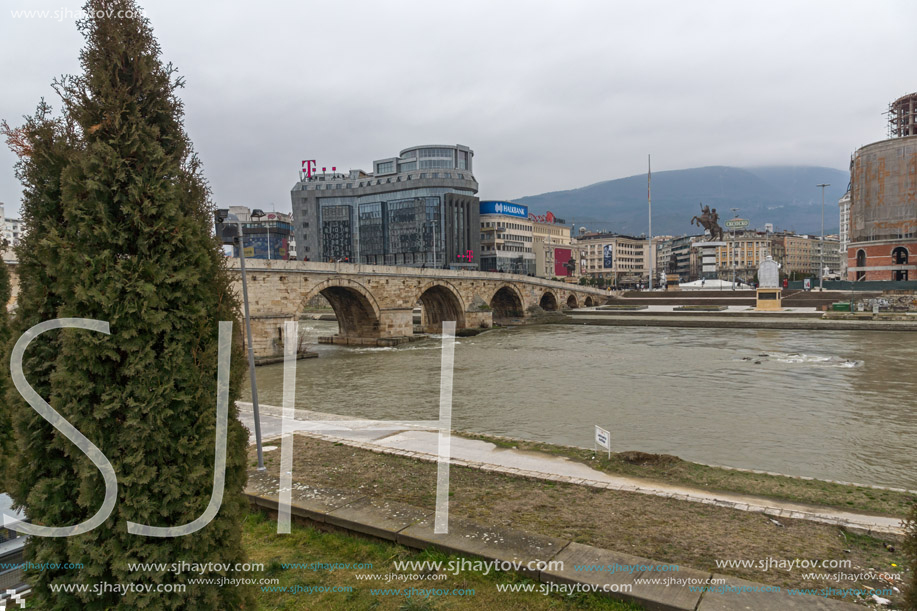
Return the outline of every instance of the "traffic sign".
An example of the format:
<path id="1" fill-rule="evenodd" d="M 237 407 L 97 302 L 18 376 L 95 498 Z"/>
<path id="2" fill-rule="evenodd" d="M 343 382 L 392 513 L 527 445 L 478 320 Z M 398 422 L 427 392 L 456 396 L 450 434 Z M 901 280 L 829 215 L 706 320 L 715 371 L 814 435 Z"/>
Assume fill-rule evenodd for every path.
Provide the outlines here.
<path id="1" fill-rule="evenodd" d="M 750 224 L 748 219 L 735 218 L 733 219 L 726 220 L 724 224 L 727 229 L 742 229 L 746 228 Z"/>

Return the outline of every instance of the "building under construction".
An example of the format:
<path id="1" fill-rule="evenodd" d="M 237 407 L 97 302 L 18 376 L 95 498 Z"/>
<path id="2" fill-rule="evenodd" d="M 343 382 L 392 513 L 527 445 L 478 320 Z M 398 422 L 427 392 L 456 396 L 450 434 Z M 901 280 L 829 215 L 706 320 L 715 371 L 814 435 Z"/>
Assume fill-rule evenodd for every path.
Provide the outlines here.
<path id="1" fill-rule="evenodd" d="M 886 280 L 907 281 L 917 278 L 917 267 L 913 258 L 917 251 L 917 121 L 917 92 L 899 98 L 892 103 L 889 110 L 889 139 L 870 144 L 858 149 L 852 158 L 847 259 L 849 280 L 858 281 Z"/>
<path id="2" fill-rule="evenodd" d="M 887 112 L 888 116 L 888 132 L 889 138 L 896 138 L 917 135 L 917 92 L 902 96 L 890 104 Z"/>

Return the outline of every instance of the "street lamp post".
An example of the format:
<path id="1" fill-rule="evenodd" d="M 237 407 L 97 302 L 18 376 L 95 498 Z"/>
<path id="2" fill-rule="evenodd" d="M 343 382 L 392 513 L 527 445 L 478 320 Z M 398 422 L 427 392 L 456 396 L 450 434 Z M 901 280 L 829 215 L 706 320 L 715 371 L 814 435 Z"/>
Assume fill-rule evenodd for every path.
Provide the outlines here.
<path id="1" fill-rule="evenodd" d="M 732 257 L 733 267 L 732 290 L 736 291 L 737 267 L 737 263 L 738 255 L 736 247 L 736 235 L 735 233 L 736 229 L 734 226 L 732 229 Z M 734 214 L 734 218 L 738 218 L 738 213 L 739 208 L 731 208 Z"/>
<path id="2" fill-rule="evenodd" d="M 255 370 L 250 319 L 245 262 L 245 248 L 241 221 L 236 215 L 231 213 L 221 216 L 222 212 L 218 211 L 216 221 L 221 224 L 225 221 L 235 224 L 240 254 L 240 268 L 242 280 L 243 304 L 248 350 L 248 357 L 252 395 L 253 413 L 255 433 L 258 465 L 258 470 L 265 470 L 263 458 L 260 416 Z"/>
<path id="3" fill-rule="evenodd" d="M 430 223 L 432 230 L 432 249 L 433 267 L 435 270 L 437 266 L 436 249 L 436 228 L 438 221 L 433 218 Z"/>
<path id="4" fill-rule="evenodd" d="M 819 291 L 823 290 L 824 264 L 824 213 L 825 191 L 825 187 L 829 186 L 831 185 L 827 183 L 815 185 L 821 188 L 822 192 L 822 225 L 821 229 L 820 252 L 819 275 Z"/>

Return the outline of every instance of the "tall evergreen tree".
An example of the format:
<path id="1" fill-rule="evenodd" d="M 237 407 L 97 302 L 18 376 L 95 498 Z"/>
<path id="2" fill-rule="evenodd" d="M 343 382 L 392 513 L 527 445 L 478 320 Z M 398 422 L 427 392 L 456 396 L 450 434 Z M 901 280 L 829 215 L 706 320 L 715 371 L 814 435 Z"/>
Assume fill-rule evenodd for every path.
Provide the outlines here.
<path id="1" fill-rule="evenodd" d="M 13 464 L 14 448 L 11 417 L 8 410 L 0 406 L 0 492 L 4 492 L 11 488 L 13 481 L 11 477 Z M 0 355 L 9 337 L 9 327 L 8 314 L 6 306 L 11 296 L 11 287 L 9 271 L 5 263 L 0 260 Z M 5 371 L 0 370 L 0 405 L 8 384 L 8 378 Z M 6 251 L 8 245 L 4 240 L 0 240 L 0 251 Z"/>
<path id="2" fill-rule="evenodd" d="M 57 251 L 50 246 L 62 225 L 60 178 L 75 145 L 72 123 L 51 117 L 51 107 L 42 100 L 34 116 L 27 118 L 24 125 L 14 130 L 4 123 L 3 132 L 10 147 L 19 157 L 15 173 L 23 185 L 21 213 L 23 223 L 27 228 L 15 249 L 20 280 L 16 311 L 10 326 L 9 341 L 4 350 L 4 363 L 9 363 L 11 343 L 29 328 L 42 321 L 55 318 L 61 302 L 57 287 L 55 266 L 49 265 Z M 18 446 L 5 460 L 7 490 L 17 503 L 23 507 L 31 493 L 43 511 L 38 519 L 51 524 L 72 524 L 80 521 L 80 513 L 68 477 L 60 477 L 70 469 L 68 453 L 72 450 L 38 414 L 26 406 L 14 388 L 6 383 L 7 400 L 2 402 L 4 419 L 13 423 Z M 45 333 L 33 342 L 22 360 L 31 387 L 42 397 L 52 396 L 50 378 L 58 351 L 59 335 Z M 46 558 L 52 563 L 66 556 L 65 540 L 48 538 L 41 547 L 33 545 L 26 547 L 26 559 L 38 564 Z M 49 583 L 74 576 L 72 571 L 51 570 L 33 576 L 39 591 Z M 60 601 L 76 603 L 70 596 L 63 596 Z M 2 372 L 6 380 L 9 369 L 6 365 Z"/>
<path id="3" fill-rule="evenodd" d="M 250 591 L 240 587 L 189 585 L 190 573 L 130 571 L 127 563 L 244 563 L 240 537 L 247 435 L 236 417 L 235 403 L 242 376 L 239 325 L 235 324 L 225 491 L 219 513 L 209 525 L 191 535 L 169 539 L 128 534 L 126 522 L 166 527 L 191 523 L 208 507 L 214 475 L 218 321 L 238 321 L 238 308 L 219 246 L 211 235 L 212 215 L 208 188 L 183 126 L 183 108 L 176 91 L 182 85 L 171 66 L 163 65 L 150 25 L 132 0 L 88 0 L 79 27 L 87 42 L 81 54 L 82 74 L 59 81 L 65 118 L 55 123 L 42 110 L 24 127 L 30 152 L 19 165 L 20 176 L 27 176 L 23 216 L 39 257 L 20 264 L 22 291 L 13 335 L 41 319 L 73 317 L 108 321 L 111 335 L 73 329 L 47 332 L 32 344 L 23 366 L 28 381 L 53 407 L 106 454 L 118 478 L 117 504 L 108 520 L 91 532 L 66 538 L 30 537 L 27 555 L 38 562 L 83 563 L 81 571 L 48 571 L 31 576 L 37 607 L 44 609 L 229 609 L 251 607 Z M 17 423 L 20 456 L 14 497 L 38 524 L 65 527 L 89 519 L 102 505 L 106 488 L 100 473 L 86 456 L 15 396 L 9 403 Z M 187 584 L 185 592 L 73 593 L 64 596 L 50 591 L 50 584 L 66 583 Z M 234 568 L 202 575 L 206 577 L 239 577 L 242 573 Z M 40 135 L 49 139 L 42 151 Z"/>

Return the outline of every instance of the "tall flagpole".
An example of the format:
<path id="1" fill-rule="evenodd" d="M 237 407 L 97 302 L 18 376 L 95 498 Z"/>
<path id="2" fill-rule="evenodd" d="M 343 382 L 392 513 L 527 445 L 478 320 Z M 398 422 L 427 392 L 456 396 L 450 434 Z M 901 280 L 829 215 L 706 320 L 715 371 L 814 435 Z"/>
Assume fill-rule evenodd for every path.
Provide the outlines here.
<path id="1" fill-rule="evenodd" d="M 653 290 L 653 262 L 654 256 L 652 244 L 652 219 L 651 196 L 651 156 L 648 154 L 648 201 L 649 223 L 648 232 L 649 230 L 649 282 L 648 284 L 649 290 Z"/>

